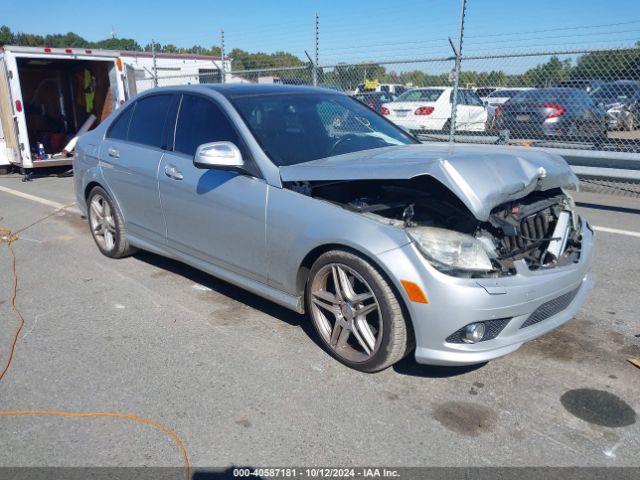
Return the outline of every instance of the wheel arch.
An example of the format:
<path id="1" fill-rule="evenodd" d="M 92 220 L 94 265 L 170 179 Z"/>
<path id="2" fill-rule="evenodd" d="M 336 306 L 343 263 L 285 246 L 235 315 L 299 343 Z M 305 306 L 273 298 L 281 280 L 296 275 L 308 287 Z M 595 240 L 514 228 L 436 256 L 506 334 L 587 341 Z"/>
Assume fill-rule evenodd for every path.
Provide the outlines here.
<path id="1" fill-rule="evenodd" d="M 415 336 L 412 317 L 404 296 L 402 295 L 398 286 L 393 280 L 391 274 L 371 255 L 346 244 L 336 243 L 329 243 L 317 246 L 307 253 L 300 265 L 297 272 L 296 283 L 297 292 L 302 295 L 305 299 L 302 303 L 306 311 L 306 294 L 310 270 L 313 264 L 321 255 L 329 251 L 336 250 L 346 251 L 361 258 L 366 261 L 379 272 L 381 276 L 385 279 L 396 296 L 409 326 L 408 330 L 409 336 L 409 343 L 413 346 Z"/>
<path id="2" fill-rule="evenodd" d="M 83 195 L 86 202 L 92 189 L 96 187 L 100 187 L 106 191 L 107 191 L 103 185 L 98 182 L 94 180 L 91 180 L 86 186 L 84 190 Z"/>

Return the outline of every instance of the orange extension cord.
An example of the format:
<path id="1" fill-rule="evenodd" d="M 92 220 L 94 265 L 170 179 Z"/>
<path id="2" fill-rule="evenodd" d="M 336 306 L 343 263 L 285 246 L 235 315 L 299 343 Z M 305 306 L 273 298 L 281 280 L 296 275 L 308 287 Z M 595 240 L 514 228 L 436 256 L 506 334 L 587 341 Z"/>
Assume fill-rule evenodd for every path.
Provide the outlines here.
<path id="1" fill-rule="evenodd" d="M 187 452 L 184 443 L 174 430 L 162 423 L 136 415 L 110 412 L 73 412 L 50 410 L 9 410 L 0 412 L 0 416 L 56 416 L 68 418 L 115 418 L 128 420 L 152 426 L 161 430 L 167 434 L 177 446 L 184 463 L 185 480 L 190 480 L 190 466 Z M 0 373 L 0 381 L 3 379 L 11 364 L 19 335 L 25 323 L 24 319 L 17 305 L 17 295 L 18 275 L 16 265 L 16 256 L 12 244 L 18 240 L 18 233 L 22 232 L 29 228 L 74 205 L 70 204 L 63 207 L 14 232 L 4 227 L 0 227 L 0 243 L 6 243 L 11 257 L 12 284 L 11 297 L 11 308 L 18 322 L 9 350 L 8 357 Z"/>

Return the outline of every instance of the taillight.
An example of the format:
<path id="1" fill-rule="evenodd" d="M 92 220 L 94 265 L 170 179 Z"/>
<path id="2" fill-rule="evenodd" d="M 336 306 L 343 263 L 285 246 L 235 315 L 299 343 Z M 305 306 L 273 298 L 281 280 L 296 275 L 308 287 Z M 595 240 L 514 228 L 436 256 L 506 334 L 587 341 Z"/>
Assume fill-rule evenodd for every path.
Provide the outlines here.
<path id="1" fill-rule="evenodd" d="M 389 109 L 385 107 L 381 107 L 380 112 L 380 114 L 385 115 L 389 115 L 390 113 Z"/>
<path id="2" fill-rule="evenodd" d="M 22 112 L 22 104 L 20 100 L 16 100 L 15 103 L 16 110 L 18 113 Z"/>
<path id="3" fill-rule="evenodd" d="M 552 103 L 545 103 L 543 107 L 554 110 L 551 113 L 547 114 L 545 118 L 549 119 L 552 118 L 556 118 L 561 116 L 565 113 L 566 109 L 563 107 L 559 105 Z"/>
<path id="4" fill-rule="evenodd" d="M 65 49 L 65 53 L 70 54 L 73 52 L 72 49 Z"/>
<path id="5" fill-rule="evenodd" d="M 494 117 L 500 117 L 502 114 L 502 110 L 503 106 L 501 105 L 497 107 L 494 112 Z"/>
<path id="6" fill-rule="evenodd" d="M 46 47 L 45 49 L 44 47 L 44 52 L 47 53 L 51 53 L 52 51 L 52 49 L 48 47 Z"/>
<path id="7" fill-rule="evenodd" d="M 435 109 L 434 107 L 428 106 L 426 107 L 420 107 L 415 110 L 414 114 L 417 115 L 429 115 L 433 113 Z"/>

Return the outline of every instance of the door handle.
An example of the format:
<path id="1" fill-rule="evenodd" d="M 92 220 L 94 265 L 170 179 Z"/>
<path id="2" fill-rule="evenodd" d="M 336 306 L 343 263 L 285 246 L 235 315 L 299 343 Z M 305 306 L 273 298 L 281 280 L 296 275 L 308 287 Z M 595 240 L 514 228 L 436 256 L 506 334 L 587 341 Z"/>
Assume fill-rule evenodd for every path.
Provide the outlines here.
<path id="1" fill-rule="evenodd" d="M 115 158 L 119 158 L 120 156 L 119 150 L 118 150 L 115 148 L 112 147 L 108 149 L 108 155 L 111 157 Z"/>
<path id="2" fill-rule="evenodd" d="M 165 168 L 165 175 L 169 177 L 170 178 L 177 180 L 182 180 L 183 178 L 183 174 L 173 165 L 166 165 Z"/>

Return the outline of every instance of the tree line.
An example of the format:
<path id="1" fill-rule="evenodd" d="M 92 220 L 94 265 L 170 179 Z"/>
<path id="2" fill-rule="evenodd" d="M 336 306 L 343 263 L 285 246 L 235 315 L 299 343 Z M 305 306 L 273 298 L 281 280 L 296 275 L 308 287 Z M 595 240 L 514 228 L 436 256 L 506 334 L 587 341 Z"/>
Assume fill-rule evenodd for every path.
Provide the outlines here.
<path id="1" fill-rule="evenodd" d="M 3 24 L 0 28 L 0 45 L 12 45 L 38 47 L 43 46 L 58 48 L 66 47 L 73 48 L 86 48 L 105 49 L 123 51 L 152 51 L 153 47 L 150 41 L 143 47 L 135 40 L 131 38 L 109 38 L 97 41 L 89 41 L 75 33 L 41 35 L 32 33 L 14 32 L 7 26 Z M 271 67 L 280 67 L 301 66 L 306 64 L 293 54 L 281 51 L 269 54 L 260 52 L 252 53 L 239 49 L 234 49 L 226 54 L 233 59 L 233 67 L 237 70 L 241 70 Z M 196 45 L 185 48 L 170 44 L 155 43 L 155 48 L 158 53 L 185 54 L 192 54 L 212 56 L 221 56 L 221 50 L 219 46 L 214 45 L 207 47 Z"/>

